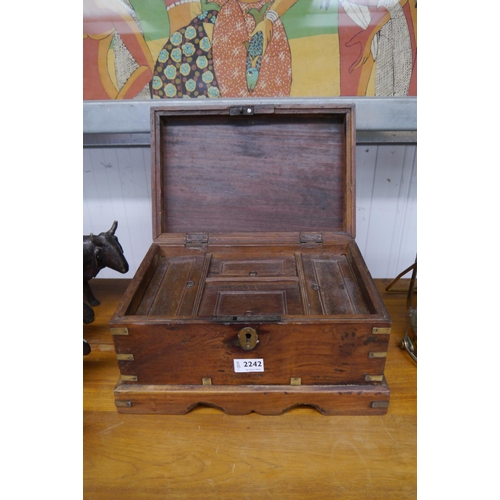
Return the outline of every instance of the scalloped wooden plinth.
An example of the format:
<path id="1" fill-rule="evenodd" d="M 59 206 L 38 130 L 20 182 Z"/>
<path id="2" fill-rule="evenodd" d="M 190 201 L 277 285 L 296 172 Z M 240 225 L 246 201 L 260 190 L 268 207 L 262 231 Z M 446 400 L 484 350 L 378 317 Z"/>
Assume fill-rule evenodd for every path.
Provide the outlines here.
<path id="1" fill-rule="evenodd" d="M 166 414 L 185 414 L 198 405 L 207 405 L 220 409 L 230 415 L 244 415 L 253 412 L 264 415 L 279 415 L 297 406 L 312 406 L 324 415 L 381 415 L 387 413 L 390 395 L 390 390 L 385 379 L 380 385 L 332 385 L 310 386 L 279 386 L 275 385 L 257 386 L 235 386 L 153 385 L 125 384 L 119 381 L 115 388 L 115 404 L 119 413 Z"/>

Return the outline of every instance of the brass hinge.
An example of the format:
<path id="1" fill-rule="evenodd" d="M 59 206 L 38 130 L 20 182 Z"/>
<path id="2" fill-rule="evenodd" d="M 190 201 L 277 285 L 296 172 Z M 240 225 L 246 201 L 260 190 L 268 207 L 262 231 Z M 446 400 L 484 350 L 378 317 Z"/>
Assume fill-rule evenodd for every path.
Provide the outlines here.
<path id="1" fill-rule="evenodd" d="M 208 246 L 208 233 L 187 233 L 185 240 L 185 247 L 193 248 L 200 248 Z"/>
<path id="2" fill-rule="evenodd" d="M 365 381 L 370 382 L 379 382 L 383 381 L 383 375 L 365 375 Z"/>
<path id="3" fill-rule="evenodd" d="M 208 377 L 204 377 L 203 379 L 202 377 L 202 385 L 207 386 L 211 386 L 212 384 L 212 379 Z"/>
<path id="4" fill-rule="evenodd" d="M 290 381 L 290 385 L 294 386 L 298 386 L 302 385 L 301 382 L 301 378 L 299 377 L 291 377 Z"/>
<path id="5" fill-rule="evenodd" d="M 138 381 L 138 377 L 134 375 L 121 375 L 120 379 L 124 382 L 131 382 Z"/>
<path id="6" fill-rule="evenodd" d="M 310 247 L 320 246 L 323 244 L 323 240 L 322 235 L 321 233 L 300 233 L 299 239 L 301 246 Z"/>

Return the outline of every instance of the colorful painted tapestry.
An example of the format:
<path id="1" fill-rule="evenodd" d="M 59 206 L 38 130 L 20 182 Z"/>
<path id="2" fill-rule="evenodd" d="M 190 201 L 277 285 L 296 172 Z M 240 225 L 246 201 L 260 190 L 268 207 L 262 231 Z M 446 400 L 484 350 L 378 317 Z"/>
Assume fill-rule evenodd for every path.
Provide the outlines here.
<path id="1" fill-rule="evenodd" d="M 417 0 L 227 0 L 84 0 L 83 45 L 84 100 L 253 97 L 415 96 L 417 69 Z"/>

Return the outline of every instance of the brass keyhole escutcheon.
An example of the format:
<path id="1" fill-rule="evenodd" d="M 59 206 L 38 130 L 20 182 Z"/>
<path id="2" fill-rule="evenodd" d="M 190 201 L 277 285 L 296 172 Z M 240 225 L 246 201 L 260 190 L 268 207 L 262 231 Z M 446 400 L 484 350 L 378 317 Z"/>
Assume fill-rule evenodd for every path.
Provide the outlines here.
<path id="1" fill-rule="evenodd" d="M 240 347 L 245 350 L 250 350 L 256 347 L 257 343 L 259 342 L 257 332 L 254 328 L 249 327 L 245 327 L 240 330 L 238 334 L 238 339 Z"/>

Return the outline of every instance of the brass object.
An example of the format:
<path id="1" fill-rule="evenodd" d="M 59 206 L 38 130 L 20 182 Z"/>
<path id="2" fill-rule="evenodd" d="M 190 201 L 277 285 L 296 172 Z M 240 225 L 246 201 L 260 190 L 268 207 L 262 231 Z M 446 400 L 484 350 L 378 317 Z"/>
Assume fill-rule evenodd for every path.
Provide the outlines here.
<path id="1" fill-rule="evenodd" d="M 391 327 L 373 327 L 372 332 L 374 334 L 390 334 L 391 332 Z"/>
<path id="2" fill-rule="evenodd" d="M 399 279 L 410 271 L 412 271 L 407 296 L 406 306 L 409 314 L 409 325 L 405 334 L 400 343 L 400 348 L 406 351 L 414 362 L 417 363 L 417 308 L 413 306 L 414 299 L 417 289 L 417 257 L 414 263 L 404 271 L 397 276 L 386 288 L 386 291 L 390 291 L 390 289 Z"/>
<path id="3" fill-rule="evenodd" d="M 412 275 L 415 270 L 416 272 L 417 264 L 415 260 L 415 263 L 410 266 L 398 275 L 390 284 L 386 286 L 385 290 L 388 292 L 391 292 L 391 289 L 395 283 L 396 283 L 405 275 L 409 272 L 412 271 Z"/>
<path id="4" fill-rule="evenodd" d="M 202 378 L 202 385 L 206 386 L 210 386 L 212 385 L 212 381 L 211 378 Z"/>
<path id="5" fill-rule="evenodd" d="M 409 316 L 409 326 L 400 344 L 401 349 L 405 349 L 414 362 L 417 363 L 417 308 L 412 307 L 414 295 L 416 291 L 417 260 L 415 262 L 410 282 L 407 299 L 407 305 Z"/>
<path id="6" fill-rule="evenodd" d="M 370 382 L 379 382 L 383 381 L 383 375 L 365 375 L 365 381 Z"/>
<path id="7" fill-rule="evenodd" d="M 411 329 L 408 329 L 400 344 L 400 348 L 406 350 L 407 352 L 413 360 L 413 361 L 417 362 L 417 358 L 416 351 L 417 351 L 416 344 L 416 337 L 415 335 L 415 340 L 412 340 L 410 333 Z"/>
<path id="8" fill-rule="evenodd" d="M 131 375 L 121 375 L 121 381 L 127 382 L 130 381 L 138 381 L 138 380 L 137 376 Z"/>
<path id="9" fill-rule="evenodd" d="M 246 350 L 250 350 L 254 349 L 259 341 L 257 332 L 254 328 L 250 327 L 244 327 L 239 331 L 238 336 L 239 345 L 242 349 Z"/>
<path id="10" fill-rule="evenodd" d="M 134 357 L 133 354 L 116 354 L 116 357 L 118 361 L 134 361 Z"/>
<path id="11" fill-rule="evenodd" d="M 129 335 L 128 328 L 110 328 L 111 334 L 114 335 Z"/>
<path id="12" fill-rule="evenodd" d="M 300 386 L 301 384 L 301 378 L 299 377 L 291 377 L 290 384 L 290 385 L 295 386 Z"/>

